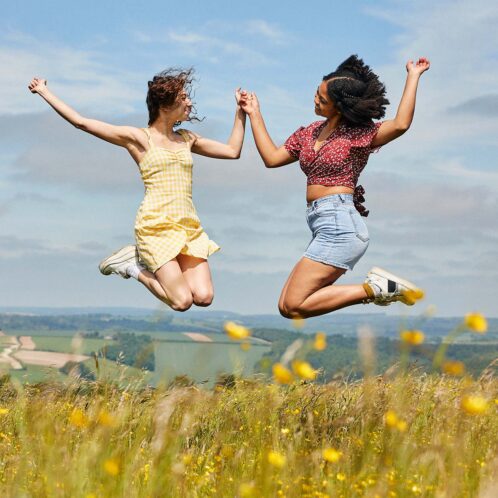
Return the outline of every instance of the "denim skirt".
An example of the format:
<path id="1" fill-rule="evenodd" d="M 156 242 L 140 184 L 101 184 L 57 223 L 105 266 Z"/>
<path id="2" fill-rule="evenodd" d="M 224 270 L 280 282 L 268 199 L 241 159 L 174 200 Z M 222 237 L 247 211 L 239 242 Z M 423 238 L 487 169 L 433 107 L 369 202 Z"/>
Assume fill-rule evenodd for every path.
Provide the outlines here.
<path id="1" fill-rule="evenodd" d="M 363 255 L 367 249 L 369 242 L 369 233 L 363 218 L 355 208 L 352 194 L 336 194 L 325 196 L 308 203 L 306 214 L 308 225 L 312 233 L 312 239 L 304 254 L 305 258 L 350 271 Z"/>

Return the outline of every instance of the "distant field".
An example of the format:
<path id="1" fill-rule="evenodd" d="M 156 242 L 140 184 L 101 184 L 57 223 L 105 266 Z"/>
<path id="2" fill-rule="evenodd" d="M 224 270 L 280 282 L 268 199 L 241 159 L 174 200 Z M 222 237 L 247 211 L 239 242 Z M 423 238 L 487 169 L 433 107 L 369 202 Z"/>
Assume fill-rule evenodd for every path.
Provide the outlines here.
<path id="1" fill-rule="evenodd" d="M 107 344 L 113 343 L 113 341 L 103 339 L 91 338 L 87 338 L 75 339 L 73 336 L 67 337 L 41 336 L 32 337 L 37 350 L 60 352 L 75 352 L 79 354 L 89 354 L 100 349 Z"/>
<path id="2" fill-rule="evenodd" d="M 254 345 L 247 351 L 243 351 L 238 343 L 210 343 L 202 342 L 178 343 L 162 341 L 155 341 L 156 370 L 153 379 L 155 384 L 162 381 L 169 381 L 177 375 L 185 375 L 198 382 L 208 380 L 211 385 L 219 373 L 236 373 L 246 375 L 252 374 L 254 365 L 261 357 L 265 353 L 270 350 L 270 345 Z"/>
<path id="3" fill-rule="evenodd" d="M 68 377 L 55 368 L 33 365 L 25 365 L 24 370 L 10 370 L 9 373 L 12 378 L 24 383 L 31 383 L 31 384 L 43 381 L 62 381 Z"/>
<path id="4" fill-rule="evenodd" d="M 231 341 L 224 333 L 205 332 L 201 333 L 179 332 L 154 332 L 149 334 L 154 340 L 156 368 L 154 372 L 145 372 L 136 368 L 116 364 L 114 361 L 100 358 L 98 370 L 94 358 L 81 362 L 98 378 L 111 379 L 125 385 L 131 382 L 142 385 L 148 383 L 155 385 L 162 381 L 167 383 L 178 376 L 186 376 L 197 382 L 207 381 L 207 385 L 212 385 L 219 374 L 237 373 L 243 375 L 249 375 L 253 373 L 255 365 L 262 355 L 270 350 L 270 344 L 254 338 L 249 338 L 250 350 L 243 351 L 239 343 Z M 34 342 L 34 350 L 22 349 L 13 352 L 13 356 L 23 362 L 25 369 L 16 371 L 10 370 L 11 376 L 21 381 L 33 383 L 48 379 L 57 380 L 68 379 L 66 375 L 54 368 L 24 363 L 34 357 L 33 362 L 38 362 L 37 358 L 47 352 L 58 354 L 62 353 L 87 355 L 100 350 L 107 344 L 113 344 L 114 341 L 101 338 L 76 338 L 72 331 L 57 331 L 50 335 L 25 331 L 16 331 L 16 337 L 25 336 L 24 343 L 32 348 Z M 15 337 L 0 336 L 0 350 L 10 346 Z M 60 358 L 54 358 L 54 364 L 60 363 Z"/>

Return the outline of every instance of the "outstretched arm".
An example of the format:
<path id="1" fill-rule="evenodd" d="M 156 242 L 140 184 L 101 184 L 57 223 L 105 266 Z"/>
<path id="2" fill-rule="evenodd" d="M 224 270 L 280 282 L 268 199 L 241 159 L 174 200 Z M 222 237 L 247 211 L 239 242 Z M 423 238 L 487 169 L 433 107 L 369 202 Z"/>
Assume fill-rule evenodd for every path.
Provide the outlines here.
<path id="1" fill-rule="evenodd" d="M 241 108 L 239 104 L 241 97 L 244 93 L 238 88 L 235 92 L 235 97 L 237 103 L 233 128 L 227 143 L 220 142 L 203 137 L 193 132 L 188 132 L 193 140 L 192 148 L 192 152 L 209 157 L 224 159 L 237 159 L 240 157 L 245 131 L 246 114 Z"/>
<path id="2" fill-rule="evenodd" d="M 372 142 L 373 147 L 384 145 L 400 136 L 408 130 L 412 122 L 414 115 L 418 83 L 421 75 L 430 68 L 430 61 L 422 57 L 415 63 L 411 60 L 406 64 L 407 74 L 406 83 L 396 116 L 393 120 L 384 121 L 380 127 L 378 132 Z"/>
<path id="3" fill-rule="evenodd" d="M 271 138 L 266 128 L 265 123 L 260 110 L 259 102 L 255 93 L 245 94 L 241 101 L 241 107 L 248 115 L 250 119 L 253 134 L 257 149 L 267 168 L 272 168 L 286 165 L 296 161 L 295 157 L 291 156 L 284 146 L 277 147 Z"/>
<path id="4" fill-rule="evenodd" d="M 87 132 L 99 138 L 114 144 L 128 148 L 133 145 L 138 146 L 144 141 L 144 134 L 137 128 L 126 126 L 117 126 L 93 119 L 85 118 L 56 96 L 48 89 L 46 80 L 38 78 L 34 78 L 30 83 L 28 87 L 31 92 L 39 95 L 63 118 L 77 128 Z"/>

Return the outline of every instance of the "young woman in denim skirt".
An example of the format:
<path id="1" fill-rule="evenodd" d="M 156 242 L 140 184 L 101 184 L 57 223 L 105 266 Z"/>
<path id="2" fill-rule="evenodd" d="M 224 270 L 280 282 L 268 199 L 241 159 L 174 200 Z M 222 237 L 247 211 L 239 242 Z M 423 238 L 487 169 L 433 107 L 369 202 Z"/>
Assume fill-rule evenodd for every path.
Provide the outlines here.
<path id="1" fill-rule="evenodd" d="M 368 229 L 362 218 L 369 214 L 363 205 L 363 189 L 358 183 L 358 179 L 368 160 L 369 154 L 402 135 L 410 127 L 413 117 L 419 78 L 431 65 L 424 57 L 406 64 L 407 80 L 395 119 L 375 123 L 371 120 L 383 118 L 388 101 L 385 97 L 385 87 L 362 60 L 353 54 L 333 72 L 324 77 L 315 94 L 315 113 L 325 119 L 300 128 L 288 138 L 284 145 L 277 147 L 267 132 L 256 95 L 252 93 L 245 94 L 240 104 L 249 117 L 256 145 L 267 168 L 283 166 L 298 161 L 307 178 L 307 221 L 313 237 L 303 256 L 293 269 L 282 291 L 279 302 L 279 309 L 282 315 L 289 318 L 304 318 L 323 314 L 355 304 L 370 302 L 380 305 L 387 305 L 398 300 L 409 305 L 415 302 L 414 298 L 420 292 L 414 284 L 378 267 L 371 268 L 363 285 L 333 285 L 347 270 L 351 270 L 365 252 L 369 243 Z"/>

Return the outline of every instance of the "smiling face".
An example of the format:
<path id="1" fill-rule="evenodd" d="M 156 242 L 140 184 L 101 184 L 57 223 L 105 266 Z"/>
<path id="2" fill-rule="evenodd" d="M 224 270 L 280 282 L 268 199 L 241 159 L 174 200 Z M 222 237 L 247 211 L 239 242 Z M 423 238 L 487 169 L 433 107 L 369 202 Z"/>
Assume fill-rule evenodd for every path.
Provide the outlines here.
<path id="1" fill-rule="evenodd" d="M 327 90 L 327 81 L 322 81 L 318 87 L 315 96 L 314 100 L 315 106 L 315 114 L 322 116 L 328 119 L 333 117 L 337 115 L 338 111 L 335 106 L 333 102 L 328 95 Z"/>
<path id="2" fill-rule="evenodd" d="M 174 105 L 170 107 L 163 107 L 162 109 L 171 116 L 174 117 L 176 122 L 187 121 L 189 117 L 192 107 L 192 102 L 190 97 L 185 89 L 179 92 Z"/>

